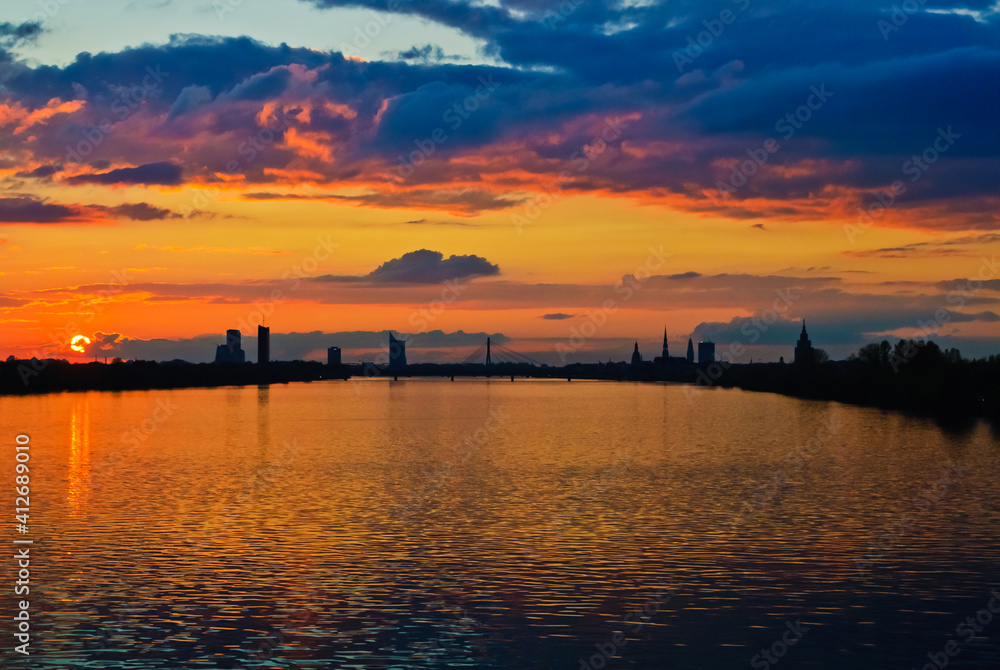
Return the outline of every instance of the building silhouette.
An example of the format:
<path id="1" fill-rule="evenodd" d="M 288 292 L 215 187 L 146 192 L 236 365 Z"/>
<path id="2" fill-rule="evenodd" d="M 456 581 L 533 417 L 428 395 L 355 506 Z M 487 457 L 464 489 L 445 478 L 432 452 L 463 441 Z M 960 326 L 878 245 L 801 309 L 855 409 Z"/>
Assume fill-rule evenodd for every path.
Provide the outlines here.
<path id="1" fill-rule="evenodd" d="M 241 344 L 241 332 L 237 329 L 227 330 L 226 340 L 226 344 L 217 345 L 215 363 L 245 363 L 245 353 L 242 349 Z"/>
<path id="2" fill-rule="evenodd" d="M 651 371 L 647 372 L 646 377 L 652 374 L 654 379 L 677 381 L 681 381 L 686 379 L 694 373 L 693 365 L 684 357 L 670 355 L 666 330 L 665 328 L 661 356 L 654 358 Z"/>
<path id="3" fill-rule="evenodd" d="M 257 360 L 259 365 L 266 365 L 270 360 L 270 347 L 269 336 L 270 334 L 269 327 L 259 325 L 257 333 L 258 341 L 258 356 Z"/>
<path id="4" fill-rule="evenodd" d="M 802 329 L 799 340 L 796 344 L 794 352 L 794 364 L 807 364 L 813 362 L 814 358 L 814 351 L 807 333 L 804 318 L 802 324 Z"/>
<path id="5" fill-rule="evenodd" d="M 631 359 L 631 365 L 634 367 L 640 367 L 642 364 L 642 357 L 638 349 L 638 345 L 636 340 L 633 353 Z"/>
<path id="6" fill-rule="evenodd" d="M 390 331 L 389 336 L 389 364 L 388 369 L 390 373 L 400 373 L 405 371 L 407 366 L 405 347 L 405 341 L 397 339 Z"/>
<path id="7" fill-rule="evenodd" d="M 698 361 L 699 365 L 709 363 L 715 363 L 715 343 L 710 341 L 700 341 L 698 345 Z"/>
<path id="8" fill-rule="evenodd" d="M 691 338 L 689 338 L 687 348 L 686 358 L 687 362 L 693 364 L 695 360 L 695 356 L 694 351 L 693 342 Z"/>
<path id="9" fill-rule="evenodd" d="M 341 364 L 341 349 L 335 346 L 328 348 L 328 365 L 332 366 Z"/>

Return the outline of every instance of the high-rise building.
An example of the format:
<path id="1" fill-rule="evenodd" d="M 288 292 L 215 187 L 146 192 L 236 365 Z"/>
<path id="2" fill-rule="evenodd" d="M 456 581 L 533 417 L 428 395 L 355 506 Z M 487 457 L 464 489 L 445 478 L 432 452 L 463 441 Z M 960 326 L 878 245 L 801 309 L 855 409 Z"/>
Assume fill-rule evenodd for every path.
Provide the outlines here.
<path id="1" fill-rule="evenodd" d="M 804 320 L 802 321 L 802 330 L 794 351 L 794 363 L 799 364 L 805 364 L 813 362 L 814 358 L 813 349 L 811 341 L 808 337 Z"/>
<path id="2" fill-rule="evenodd" d="M 341 364 L 341 349 L 335 346 L 328 348 L 328 365 L 332 366 Z"/>
<path id="3" fill-rule="evenodd" d="M 245 353 L 242 349 L 241 344 L 241 332 L 237 329 L 229 329 L 226 335 L 226 344 L 217 346 L 215 361 L 217 363 L 226 362 L 241 363 L 245 362 Z"/>
<path id="4" fill-rule="evenodd" d="M 407 366 L 405 348 L 405 341 L 395 338 L 391 332 L 389 334 L 389 372 L 404 372 Z"/>
<path id="5" fill-rule="evenodd" d="M 698 345 L 698 364 L 715 363 L 715 344 L 710 341 L 701 341 Z"/>
<path id="6" fill-rule="evenodd" d="M 264 365 L 270 362 L 269 333 L 269 327 L 259 325 L 257 334 L 258 340 L 258 364 Z"/>
<path id="7" fill-rule="evenodd" d="M 635 342 L 634 352 L 633 352 L 631 360 L 631 364 L 634 366 L 640 366 L 642 363 L 642 357 L 639 351 L 637 342 Z"/>
<path id="8" fill-rule="evenodd" d="M 687 349 L 686 358 L 688 362 L 693 364 L 695 359 L 694 354 L 693 339 L 689 338 Z"/>

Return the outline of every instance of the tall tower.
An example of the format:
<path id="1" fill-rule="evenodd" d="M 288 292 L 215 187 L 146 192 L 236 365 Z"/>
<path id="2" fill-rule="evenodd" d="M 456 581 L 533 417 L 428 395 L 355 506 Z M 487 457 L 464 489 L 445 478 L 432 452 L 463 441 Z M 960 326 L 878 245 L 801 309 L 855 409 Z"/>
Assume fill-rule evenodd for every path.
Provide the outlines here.
<path id="1" fill-rule="evenodd" d="M 397 339 L 390 331 L 389 336 L 389 372 L 404 372 L 407 366 L 405 350 L 405 341 Z"/>
<path id="2" fill-rule="evenodd" d="M 698 347 L 698 361 L 699 365 L 707 363 L 715 363 L 715 344 L 710 341 L 700 341 Z"/>
<path id="3" fill-rule="evenodd" d="M 812 345 L 807 333 L 805 323 L 803 318 L 802 326 L 802 330 L 794 351 L 794 363 L 799 364 L 807 364 L 812 362 L 814 358 Z"/>
<path id="4" fill-rule="evenodd" d="M 662 357 L 664 361 L 669 358 L 667 335 L 665 327 L 664 329 L 663 343 L 662 350 Z"/>
<path id="5" fill-rule="evenodd" d="M 269 345 L 269 327 L 259 325 L 257 334 L 258 340 L 258 365 L 266 365 L 270 361 L 269 354 L 270 350 Z"/>
<path id="6" fill-rule="evenodd" d="M 241 363 L 245 362 L 245 353 L 241 347 L 241 331 L 237 329 L 229 329 L 226 335 L 226 344 L 217 346 L 215 361 L 217 363 L 226 362 Z"/>
<path id="7" fill-rule="evenodd" d="M 690 337 L 687 346 L 686 358 L 689 363 L 694 363 L 694 350 L 693 341 Z"/>
<path id="8" fill-rule="evenodd" d="M 638 345 L 636 340 L 634 351 L 632 355 L 631 362 L 632 366 L 639 366 L 642 362 L 642 358 L 640 353 L 638 349 Z"/>
<path id="9" fill-rule="evenodd" d="M 341 365 L 341 348 L 333 346 L 328 348 L 328 366 Z"/>
<path id="10" fill-rule="evenodd" d="M 237 329 L 229 329 L 227 332 L 227 349 L 230 355 L 235 355 L 239 352 L 242 352 L 241 343 L 241 331 Z"/>

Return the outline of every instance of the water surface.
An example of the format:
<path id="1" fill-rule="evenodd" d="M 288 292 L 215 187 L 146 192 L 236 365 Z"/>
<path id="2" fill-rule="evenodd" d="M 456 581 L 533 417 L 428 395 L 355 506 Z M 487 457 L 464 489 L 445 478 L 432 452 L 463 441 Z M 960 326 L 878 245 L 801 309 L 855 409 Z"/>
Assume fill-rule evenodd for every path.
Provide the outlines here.
<path id="1" fill-rule="evenodd" d="M 1000 620 L 956 633 L 956 627 L 987 606 L 1000 581 L 1000 446 L 985 423 L 953 425 L 878 410 L 733 390 L 698 390 L 679 385 L 533 380 L 360 380 L 260 387 L 66 394 L 0 399 L 0 436 L 9 445 L 0 468 L 6 509 L 12 509 L 13 443 L 18 432 L 31 435 L 32 667 L 141 668 L 731 668 L 776 665 L 759 654 L 767 648 L 779 667 L 919 668 L 952 641 L 959 645 L 952 667 L 1000 668 Z M 3 621 L 14 606 L 4 586 Z M 15 567 L 6 561 L 4 582 L 13 583 Z"/>

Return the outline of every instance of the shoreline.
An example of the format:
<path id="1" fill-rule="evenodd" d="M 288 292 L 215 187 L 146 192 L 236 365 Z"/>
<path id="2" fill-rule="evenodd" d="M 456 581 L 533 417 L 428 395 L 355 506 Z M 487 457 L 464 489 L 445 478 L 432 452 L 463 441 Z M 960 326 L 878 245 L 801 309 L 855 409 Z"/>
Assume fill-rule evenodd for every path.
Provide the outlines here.
<path id="1" fill-rule="evenodd" d="M 698 374 L 686 379 L 667 379 L 643 374 L 629 375 L 576 364 L 560 368 L 550 367 L 512 366 L 508 368 L 446 364 L 420 364 L 395 372 L 364 364 L 332 366 L 315 361 L 274 361 L 263 366 L 253 363 L 205 363 L 133 361 L 109 363 L 70 363 L 66 360 L 33 360 L 0 361 L 0 397 L 87 391 L 159 390 L 251 386 L 359 378 L 503 379 L 539 379 L 619 382 L 670 383 L 690 385 L 699 389 L 728 388 L 771 393 L 806 400 L 831 401 L 924 417 L 947 419 L 977 418 L 1000 420 L 1000 384 L 994 381 L 994 363 L 969 362 L 959 367 L 936 371 L 906 370 L 888 373 L 849 361 L 830 362 L 809 366 L 770 363 L 718 365 L 722 373 L 711 377 L 712 366 L 698 367 Z"/>

